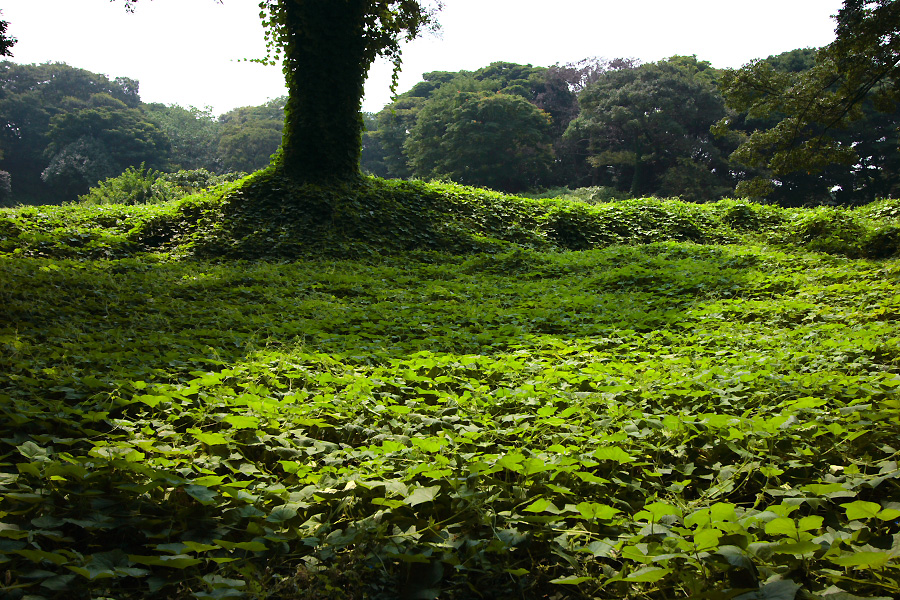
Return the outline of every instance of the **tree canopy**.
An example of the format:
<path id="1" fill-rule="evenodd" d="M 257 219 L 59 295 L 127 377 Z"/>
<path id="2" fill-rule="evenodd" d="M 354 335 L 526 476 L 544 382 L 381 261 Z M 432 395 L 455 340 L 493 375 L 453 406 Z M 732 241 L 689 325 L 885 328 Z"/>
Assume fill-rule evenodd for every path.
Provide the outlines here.
<path id="1" fill-rule="evenodd" d="M 272 64 L 281 63 L 289 92 L 285 110 L 285 121 L 279 165 L 287 176 L 298 181 L 322 183 L 355 180 L 360 176 L 359 162 L 362 148 L 363 120 L 361 110 L 364 83 L 370 67 L 377 57 L 386 57 L 395 64 L 393 87 L 395 88 L 401 60 L 401 42 L 415 38 L 427 27 L 437 27 L 435 15 L 442 5 L 438 0 L 430 6 L 419 0 L 261 0 L 260 7 L 266 34 L 267 54 L 260 62 Z M 125 0 L 125 8 L 132 11 L 138 0 Z"/>
<path id="2" fill-rule="evenodd" d="M 847 136 L 854 123 L 864 119 L 874 110 L 890 113 L 897 111 L 898 89 L 897 84 L 900 77 L 900 5 L 892 0 L 846 0 L 837 16 L 836 41 L 815 53 L 815 63 L 808 69 L 795 70 L 760 59 L 753 61 L 742 69 L 726 71 L 722 77 L 721 88 L 730 108 L 757 122 L 758 126 L 747 132 L 733 158 L 744 165 L 764 171 L 761 175 L 740 185 L 737 192 L 755 196 L 770 195 L 789 178 L 797 174 L 813 174 L 823 172 L 837 164 L 846 170 L 857 168 L 866 159 L 857 153 L 862 141 Z M 723 134 L 737 123 L 734 116 L 728 116 L 717 127 L 718 133 Z"/>
<path id="3" fill-rule="evenodd" d="M 7 21 L 0 19 L 0 56 L 12 56 L 11 47 L 17 42 L 16 38 L 10 36 L 7 32 L 9 23 Z M 2 11 L 0 11 L 0 15 L 2 15 Z"/>

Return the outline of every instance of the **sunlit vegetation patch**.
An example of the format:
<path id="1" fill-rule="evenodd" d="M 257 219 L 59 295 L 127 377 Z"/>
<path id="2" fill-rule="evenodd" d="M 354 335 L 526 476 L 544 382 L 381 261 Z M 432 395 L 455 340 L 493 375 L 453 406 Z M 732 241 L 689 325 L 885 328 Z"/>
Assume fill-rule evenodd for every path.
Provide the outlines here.
<path id="1" fill-rule="evenodd" d="M 900 244 L 900 202 L 887 199 L 858 208 L 788 209 L 741 200 L 726 200 L 705 204 L 651 198 L 606 200 L 589 188 L 556 198 L 525 198 L 453 184 L 366 178 L 359 183 L 324 187 L 298 184 L 270 168 L 235 182 L 222 182 L 210 189 L 176 200 L 165 201 L 165 189 L 194 185 L 172 176 L 154 178 L 136 171 L 99 185 L 74 206 L 0 209 L 0 252 L 18 255 L 64 258 L 123 258 L 147 252 L 165 252 L 200 258 L 288 260 L 323 257 L 361 259 L 411 252 L 465 254 L 509 252 L 516 248 L 545 251 L 594 249 L 619 244 L 688 241 L 700 244 L 764 243 L 785 248 L 799 248 L 856 258 L 887 258 L 897 254 Z M 152 204 L 134 203 L 145 194 Z M 122 205 L 111 202 L 120 196 Z"/>
<path id="2" fill-rule="evenodd" d="M 900 596 L 900 473 L 897 466 L 900 399 L 900 268 L 897 263 L 741 244 L 655 243 L 560 253 L 511 246 L 494 254 L 396 253 L 372 262 L 322 258 L 289 262 L 175 261 L 170 252 L 107 260 L 98 248 L 140 249 L 139 232 L 161 222 L 189 240 L 197 230 L 172 220 L 202 201 L 169 206 L 32 209 L 5 213 L 0 298 L 0 588 L 10 598 L 576 598 L 890 598 Z M 830 212 L 794 213 L 728 201 L 695 210 L 734 232 L 810 222 Z M 95 247 L 64 244 L 63 232 L 106 231 Z M 852 218 L 894 223 L 895 204 L 884 203 Z M 574 209 L 575 204 L 529 203 L 503 197 L 510 207 Z M 468 215 L 496 215 L 486 202 L 467 206 Z M 681 205 L 650 200 L 623 205 L 682 209 Z"/>

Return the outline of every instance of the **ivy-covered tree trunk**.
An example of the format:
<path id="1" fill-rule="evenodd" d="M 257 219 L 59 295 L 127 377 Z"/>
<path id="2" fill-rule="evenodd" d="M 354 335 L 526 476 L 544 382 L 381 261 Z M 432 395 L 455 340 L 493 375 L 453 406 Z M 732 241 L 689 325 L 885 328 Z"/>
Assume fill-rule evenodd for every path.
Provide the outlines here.
<path id="1" fill-rule="evenodd" d="M 283 136 L 283 165 L 286 175 L 297 180 L 313 183 L 327 183 L 352 180 L 360 177 L 359 164 L 363 126 L 361 107 L 365 81 L 371 60 L 366 58 L 365 20 L 368 3 L 364 0 L 283 0 L 287 35 L 284 48 L 285 72 L 289 95 L 285 110 L 286 121 Z"/>

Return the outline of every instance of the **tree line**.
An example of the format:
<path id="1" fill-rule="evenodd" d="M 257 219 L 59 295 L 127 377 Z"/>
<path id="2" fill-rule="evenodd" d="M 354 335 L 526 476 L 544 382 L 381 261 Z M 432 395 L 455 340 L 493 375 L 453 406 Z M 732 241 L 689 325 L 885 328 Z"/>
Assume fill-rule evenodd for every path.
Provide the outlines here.
<path id="1" fill-rule="evenodd" d="M 855 151 L 852 161 L 826 160 L 820 165 L 783 172 L 759 159 L 759 135 L 781 123 L 781 110 L 756 111 L 733 71 L 721 71 L 694 56 L 678 56 L 645 65 L 633 59 L 591 59 L 543 68 L 500 61 L 474 71 L 432 72 L 376 114 L 365 114 L 360 165 L 363 171 L 383 177 L 441 179 L 518 194 L 552 188 L 603 187 L 610 196 L 676 196 L 696 202 L 737 195 L 761 198 L 787 206 L 824 203 L 857 204 L 898 193 L 900 112 L 868 98 L 859 104 L 855 120 L 830 132 L 832 142 Z M 50 203 L 73 200 L 96 183 L 138 165 L 167 172 L 201 169 L 217 174 L 254 171 L 267 165 L 282 143 L 286 96 L 258 106 L 237 108 L 217 117 L 207 109 L 141 102 L 138 81 L 124 77 L 112 78 L 59 63 L 26 66 L 0 62 L 0 178 L 15 202 Z M 816 72 L 818 50 L 798 49 L 752 63 L 755 70 L 784 81 Z"/>
<path id="2" fill-rule="evenodd" d="M 498 62 L 473 72 L 433 72 L 367 121 L 368 131 L 363 135 L 363 168 L 384 177 L 442 178 L 508 192 L 521 192 L 544 188 L 603 186 L 613 195 L 678 197 L 693 201 L 708 201 L 734 195 L 749 196 L 788 206 L 811 204 L 857 204 L 898 193 L 900 158 L 897 133 L 900 113 L 895 107 L 878 111 L 871 100 L 862 101 L 857 119 L 831 133 L 843 147 L 855 149 L 853 164 L 826 161 L 821 168 L 807 167 L 783 173 L 758 160 L 751 143 L 754 133 L 775 127 L 785 116 L 781 111 L 753 111 L 751 105 L 738 105 L 732 71 L 719 70 L 694 56 L 676 56 L 646 65 L 632 59 L 588 59 L 577 63 L 540 67 Z M 754 62 L 786 81 L 816 69 L 817 50 L 805 47 Z"/>
<path id="3" fill-rule="evenodd" d="M 39 204 L 74 200 L 99 181 L 119 175 L 129 168 L 144 164 L 148 168 L 168 172 L 203 169 L 216 174 L 254 171 L 267 165 L 281 142 L 286 98 L 277 98 L 260 106 L 236 108 L 217 117 L 207 109 L 141 102 L 138 81 L 124 77 L 113 78 L 60 63 L 24 65 L 0 61 L 0 176 L 6 183 L 7 191 L 0 189 L 0 200 Z"/>

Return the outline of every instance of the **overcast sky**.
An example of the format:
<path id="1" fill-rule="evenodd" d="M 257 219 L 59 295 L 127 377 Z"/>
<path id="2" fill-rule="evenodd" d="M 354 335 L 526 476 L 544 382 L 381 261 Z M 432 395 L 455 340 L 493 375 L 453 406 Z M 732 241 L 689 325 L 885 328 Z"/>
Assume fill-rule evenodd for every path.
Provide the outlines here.
<path id="1" fill-rule="evenodd" d="M 635 57 L 649 63 L 675 54 L 694 55 L 720 68 L 740 66 L 751 60 L 801 47 L 819 47 L 834 40 L 833 16 L 842 4 L 841 0 L 554 0 L 447 0 L 439 18 L 443 30 L 439 36 L 427 35 L 405 47 L 400 93 L 419 81 L 423 72 L 474 70 L 499 60 L 541 66 L 577 61 L 586 57 Z M 3 0 L 0 6 L 11 34 L 19 39 L 12 61 L 23 63 L 57 61 L 112 77 L 123 76 L 140 80 L 142 101 L 212 108 L 217 115 L 239 106 L 258 105 L 286 93 L 280 68 L 242 61 L 265 54 L 257 0 L 224 0 L 224 6 L 209 0 L 141 0 L 135 14 L 125 14 L 122 0 Z M 374 65 L 367 84 L 364 110 L 377 112 L 390 100 L 391 65 L 383 62 Z"/>

